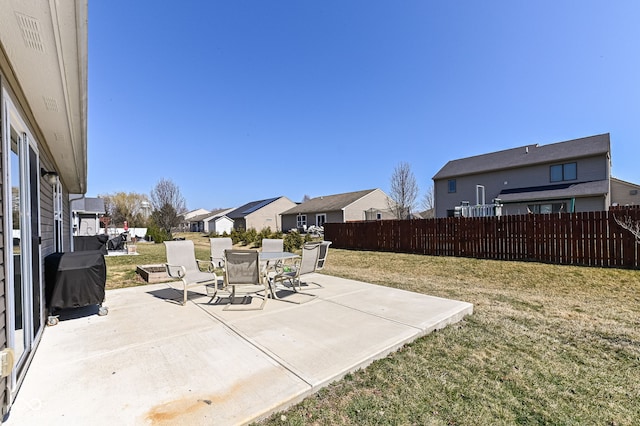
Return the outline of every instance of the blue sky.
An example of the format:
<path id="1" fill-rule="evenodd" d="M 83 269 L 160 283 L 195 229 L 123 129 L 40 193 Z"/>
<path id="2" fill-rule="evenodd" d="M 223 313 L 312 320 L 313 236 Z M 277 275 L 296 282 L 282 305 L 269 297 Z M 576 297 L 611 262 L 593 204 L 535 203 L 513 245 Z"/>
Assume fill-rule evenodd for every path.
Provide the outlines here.
<path id="1" fill-rule="evenodd" d="M 281 196 L 300 202 L 305 194 L 312 197 L 376 188 L 388 192 L 393 169 L 402 161 L 410 164 L 422 194 L 432 185 L 431 178 L 447 161 L 533 143 L 546 144 L 604 133 L 611 133 L 613 176 L 640 184 L 640 1 L 438 1 L 306 0 L 288 1 L 246 0 L 210 1 L 110 0 L 89 2 L 89 110 L 88 197 L 124 191 L 148 194 L 161 178 L 173 180 L 186 200 L 188 209 L 236 207 L 251 201 Z"/>

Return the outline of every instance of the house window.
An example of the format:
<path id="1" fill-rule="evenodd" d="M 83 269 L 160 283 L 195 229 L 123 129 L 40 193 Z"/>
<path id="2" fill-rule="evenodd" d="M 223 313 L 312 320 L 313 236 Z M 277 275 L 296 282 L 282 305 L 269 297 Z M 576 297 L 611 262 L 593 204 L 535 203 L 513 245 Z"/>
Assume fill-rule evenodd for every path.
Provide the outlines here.
<path id="1" fill-rule="evenodd" d="M 539 214 L 546 214 L 567 212 L 567 202 L 558 202 L 556 203 L 549 203 L 531 204 L 527 206 L 530 213 Z"/>
<path id="2" fill-rule="evenodd" d="M 324 225 L 326 221 L 326 214 L 317 214 L 316 217 L 316 226 L 324 226 Z"/>
<path id="3" fill-rule="evenodd" d="M 575 180 L 577 179 L 577 163 L 573 162 L 574 163 L 568 163 L 550 166 L 550 178 L 551 182 L 557 182 Z"/>
<path id="4" fill-rule="evenodd" d="M 306 215 L 298 215 L 297 218 L 297 228 L 302 229 L 306 229 L 307 221 Z"/>
<path id="5" fill-rule="evenodd" d="M 455 193 L 456 191 L 456 181 L 455 179 L 451 179 L 449 180 L 448 181 L 448 193 Z"/>
<path id="6" fill-rule="evenodd" d="M 382 213 L 378 212 L 376 214 L 376 218 L 377 220 L 381 220 L 382 218 Z"/>

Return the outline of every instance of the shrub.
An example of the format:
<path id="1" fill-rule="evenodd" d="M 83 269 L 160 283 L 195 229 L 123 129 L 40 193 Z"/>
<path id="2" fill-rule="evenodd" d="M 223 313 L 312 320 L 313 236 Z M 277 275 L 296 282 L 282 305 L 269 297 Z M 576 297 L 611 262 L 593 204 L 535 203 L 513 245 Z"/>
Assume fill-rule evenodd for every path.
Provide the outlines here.
<path id="1" fill-rule="evenodd" d="M 147 229 L 147 234 L 155 243 L 160 244 L 164 242 L 172 239 L 172 235 L 159 227 L 155 223 L 151 222 Z"/>
<path id="2" fill-rule="evenodd" d="M 284 250 L 289 252 L 293 252 L 301 248 L 304 241 L 302 236 L 298 232 L 292 231 L 294 232 L 289 232 L 285 237 L 284 235 L 284 240 L 283 244 L 284 246 Z"/>

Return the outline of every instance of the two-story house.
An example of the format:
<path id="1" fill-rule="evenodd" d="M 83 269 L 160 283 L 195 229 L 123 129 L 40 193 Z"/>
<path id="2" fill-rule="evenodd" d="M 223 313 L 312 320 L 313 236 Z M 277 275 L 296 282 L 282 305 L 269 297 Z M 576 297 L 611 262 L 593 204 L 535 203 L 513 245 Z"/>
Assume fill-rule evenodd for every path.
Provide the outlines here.
<path id="1" fill-rule="evenodd" d="M 502 205 L 500 214 L 516 214 L 595 211 L 607 210 L 611 203 L 611 171 L 610 138 L 609 133 L 546 145 L 536 144 L 450 161 L 434 176 L 434 200 L 436 217 L 454 216 L 456 207 L 463 205 L 487 205 L 496 202 Z"/>

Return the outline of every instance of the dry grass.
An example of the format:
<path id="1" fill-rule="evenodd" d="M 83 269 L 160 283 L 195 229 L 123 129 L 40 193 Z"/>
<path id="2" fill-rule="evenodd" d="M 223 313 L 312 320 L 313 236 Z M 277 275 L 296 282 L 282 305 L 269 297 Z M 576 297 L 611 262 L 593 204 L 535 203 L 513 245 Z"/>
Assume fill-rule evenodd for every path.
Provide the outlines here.
<path id="1" fill-rule="evenodd" d="M 473 303 L 475 313 L 460 323 L 420 339 L 388 357 L 332 385 L 294 407 L 267 420 L 265 424 L 413 424 L 417 425 L 552 424 L 633 425 L 640 419 L 640 309 L 640 271 L 559 266 L 535 263 L 507 262 L 383 253 L 331 250 L 325 272 L 330 274 Z"/>
<path id="2" fill-rule="evenodd" d="M 457 324 L 419 339 L 386 358 L 331 385 L 286 411 L 266 420 L 264 424 L 318 424 L 482 425 L 490 424 L 635 425 L 640 416 L 640 271 L 548 265 L 544 264 L 352 251 L 331 249 L 324 273 L 474 303 L 474 314 Z M 112 264 L 125 261 L 114 257 L 109 261 L 110 288 L 121 286 L 113 281 L 128 276 L 135 267 Z M 163 262 L 164 246 L 159 253 L 144 253 L 130 258 L 135 264 Z M 208 240 L 196 244 L 206 258 Z"/>

